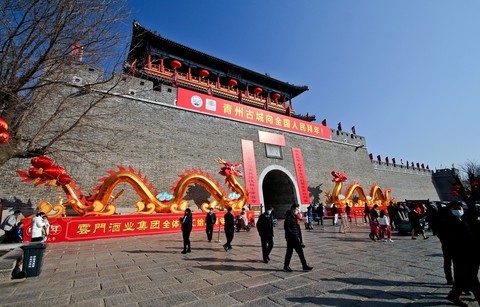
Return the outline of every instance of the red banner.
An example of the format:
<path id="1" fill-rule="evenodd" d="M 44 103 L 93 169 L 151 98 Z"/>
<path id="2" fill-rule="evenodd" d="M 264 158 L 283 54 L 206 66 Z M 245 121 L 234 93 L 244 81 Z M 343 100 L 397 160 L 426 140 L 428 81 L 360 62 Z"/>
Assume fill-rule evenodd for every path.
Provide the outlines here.
<path id="1" fill-rule="evenodd" d="M 99 217 L 79 217 L 49 218 L 50 227 L 47 239 L 48 243 L 91 240 L 120 237 L 152 235 L 181 232 L 180 219 L 184 214 L 165 214 L 135 215 L 131 215 L 118 215 Z M 193 213 L 193 231 L 204 231 L 206 226 L 205 221 L 206 213 Z M 31 218 L 26 218 L 21 221 L 24 223 L 24 241 L 28 243 L 31 239 Z M 224 217 L 225 211 L 216 212 L 217 218 L 217 222 L 215 230 L 218 230 L 219 224 L 224 225 Z M 248 210 L 247 215 L 249 221 L 253 216 L 253 212 Z M 233 214 L 236 216 L 239 212 Z"/>
<path id="2" fill-rule="evenodd" d="M 250 205 L 260 205 L 260 201 L 258 193 L 258 182 L 256 168 L 256 163 L 255 159 L 253 141 L 247 140 L 242 140 L 242 152 L 243 158 L 244 176 L 245 180 L 246 188 L 248 192 L 248 201 Z"/>
<path id="3" fill-rule="evenodd" d="M 300 200 L 302 204 L 310 204 L 310 200 L 308 188 L 308 184 L 306 176 L 302 153 L 300 148 L 292 148 L 293 159 L 297 177 L 297 181 L 300 195 Z"/>
<path id="4" fill-rule="evenodd" d="M 331 131 L 328 127 L 310 122 L 253 107 L 240 104 L 216 97 L 211 96 L 182 88 L 178 88 L 178 93 L 177 106 L 187 109 L 220 117 L 276 129 L 323 139 L 331 139 Z"/>

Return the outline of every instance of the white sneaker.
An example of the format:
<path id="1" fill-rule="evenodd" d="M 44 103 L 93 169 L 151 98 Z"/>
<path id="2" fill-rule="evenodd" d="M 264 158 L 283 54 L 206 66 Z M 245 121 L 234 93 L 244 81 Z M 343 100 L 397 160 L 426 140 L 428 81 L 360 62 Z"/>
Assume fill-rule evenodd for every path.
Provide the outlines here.
<path id="1" fill-rule="evenodd" d="M 389 242 L 394 242 L 392 239 L 388 239 Z"/>

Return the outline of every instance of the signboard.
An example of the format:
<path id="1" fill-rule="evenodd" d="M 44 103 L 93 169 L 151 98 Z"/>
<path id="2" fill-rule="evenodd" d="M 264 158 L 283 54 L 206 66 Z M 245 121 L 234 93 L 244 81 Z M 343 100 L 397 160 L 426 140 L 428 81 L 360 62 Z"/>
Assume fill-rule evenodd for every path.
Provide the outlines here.
<path id="1" fill-rule="evenodd" d="M 309 204 L 310 200 L 308 188 L 308 184 L 306 176 L 302 153 L 300 148 L 292 148 L 293 159 L 297 177 L 297 181 L 299 189 L 300 196 L 300 200 L 302 204 Z"/>
<path id="2" fill-rule="evenodd" d="M 50 227 L 47 239 L 48 243 L 80 241 L 120 237 L 154 235 L 181 232 L 180 218 L 184 217 L 184 214 L 159 214 L 141 215 L 137 214 L 94 217 L 77 217 L 49 218 Z M 192 214 L 193 222 L 192 231 L 205 231 L 205 212 L 196 212 Z M 31 218 L 21 219 L 24 224 L 24 241 L 28 243 L 31 239 Z M 216 212 L 217 218 L 216 228 L 219 224 L 224 225 L 224 215 L 226 211 Z M 247 212 L 247 216 L 250 220 L 254 213 Z M 238 216 L 239 212 L 233 214 Z"/>
<path id="3" fill-rule="evenodd" d="M 247 140 L 242 140 L 242 151 L 243 159 L 244 175 L 246 188 L 248 192 L 248 203 L 251 205 L 259 205 L 260 201 L 258 193 L 258 182 L 256 168 L 256 163 L 255 159 L 253 141 Z"/>
<path id="4" fill-rule="evenodd" d="M 327 139 L 331 140 L 331 132 L 329 127 L 273 112 L 241 104 L 216 97 L 182 88 L 178 88 L 177 106 L 190 110 L 215 116 L 275 129 L 291 132 L 317 138 Z"/>

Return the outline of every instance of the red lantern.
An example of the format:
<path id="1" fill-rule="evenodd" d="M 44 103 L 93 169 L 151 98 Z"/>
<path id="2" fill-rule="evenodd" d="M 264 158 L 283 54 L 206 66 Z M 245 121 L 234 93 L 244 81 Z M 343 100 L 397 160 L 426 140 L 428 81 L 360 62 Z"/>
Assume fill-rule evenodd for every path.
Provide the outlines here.
<path id="1" fill-rule="evenodd" d="M 238 84 L 236 80 L 234 79 L 230 79 L 228 82 L 229 85 L 233 87 L 234 87 Z"/>
<path id="2" fill-rule="evenodd" d="M 273 99 L 277 100 L 282 96 L 278 93 L 275 93 L 272 95 Z"/>
<path id="3" fill-rule="evenodd" d="M 43 169 L 47 167 L 53 166 L 53 161 L 49 158 L 45 156 L 39 156 L 31 159 L 31 163 L 34 167 L 39 168 L 43 168 Z"/>
<path id="4" fill-rule="evenodd" d="M 8 130 L 8 125 L 5 119 L 1 118 L 0 119 L 0 132 L 4 132 Z"/>
<path id="5" fill-rule="evenodd" d="M 254 93 L 257 94 L 258 94 L 262 93 L 263 89 L 259 87 L 257 87 L 254 89 Z"/>
<path id="6" fill-rule="evenodd" d="M 62 175 L 66 175 L 66 171 L 63 167 L 57 166 L 51 166 L 44 169 L 43 174 L 45 174 L 45 177 L 51 179 L 56 179 L 60 177 Z"/>
<path id="7" fill-rule="evenodd" d="M 58 184 L 61 185 L 66 185 L 70 183 L 71 181 L 71 177 L 65 174 L 64 175 L 60 175 L 57 181 Z"/>
<path id="8" fill-rule="evenodd" d="M 40 174 L 38 174 L 38 169 L 34 167 L 30 167 L 28 170 L 28 177 L 32 179 L 34 179 L 38 177 L 39 177 Z"/>
<path id="9" fill-rule="evenodd" d="M 181 67 L 182 65 L 180 61 L 176 60 L 172 60 L 170 64 L 173 69 L 176 69 Z"/>
<path id="10" fill-rule="evenodd" d="M 1 132 L 0 135 L 0 144 L 2 144 L 8 142 L 10 138 L 10 136 L 9 132 L 5 131 L 6 132 Z"/>
<path id="11" fill-rule="evenodd" d="M 207 70 L 203 70 L 205 69 L 199 71 L 199 73 L 200 77 L 204 78 L 208 76 L 209 76 L 209 71 Z"/>

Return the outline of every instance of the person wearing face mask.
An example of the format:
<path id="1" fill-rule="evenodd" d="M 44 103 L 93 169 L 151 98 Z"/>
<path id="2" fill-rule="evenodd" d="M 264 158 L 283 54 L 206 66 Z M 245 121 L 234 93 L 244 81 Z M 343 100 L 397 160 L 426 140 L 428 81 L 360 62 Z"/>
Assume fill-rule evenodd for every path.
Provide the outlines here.
<path id="1" fill-rule="evenodd" d="M 284 263 L 284 271 L 289 272 L 293 272 L 289 265 L 293 254 L 293 250 L 295 250 L 299 257 L 301 261 L 302 265 L 304 271 L 309 271 L 313 269 L 312 267 L 307 264 L 304 254 L 300 234 L 300 228 L 297 223 L 298 205 L 291 205 L 291 209 L 286 212 L 285 217 L 284 226 L 285 232 L 285 236 L 287 247 Z"/>
<path id="2" fill-rule="evenodd" d="M 208 242 L 211 242 L 213 236 L 214 226 L 216 223 L 217 217 L 216 219 L 216 214 L 213 212 L 213 208 L 210 208 L 209 211 L 206 216 L 205 221 L 206 227 L 206 231 Z"/>
<path id="3" fill-rule="evenodd" d="M 260 215 L 257 222 L 256 227 L 261 239 L 262 254 L 264 263 L 268 263 L 270 259 L 269 255 L 274 246 L 273 239 L 274 234 L 273 229 L 273 220 L 271 216 L 272 208 L 270 208 Z"/>
<path id="4" fill-rule="evenodd" d="M 445 239 L 453 261 L 454 280 L 452 289 L 446 298 L 458 306 L 468 306 L 462 301 L 461 296 L 462 291 L 471 290 L 474 295 L 476 300 L 480 303 L 480 283 L 478 279 L 478 268 L 476 256 L 476 247 L 474 234 L 469 224 L 463 218 L 464 212 L 461 202 L 453 201 L 449 203 L 448 208 L 450 212 L 447 212 L 445 219 Z"/>

